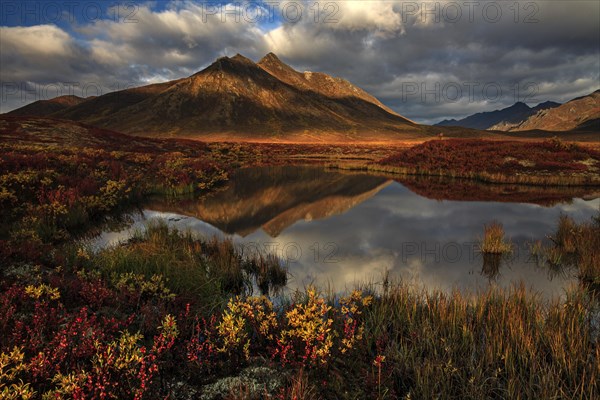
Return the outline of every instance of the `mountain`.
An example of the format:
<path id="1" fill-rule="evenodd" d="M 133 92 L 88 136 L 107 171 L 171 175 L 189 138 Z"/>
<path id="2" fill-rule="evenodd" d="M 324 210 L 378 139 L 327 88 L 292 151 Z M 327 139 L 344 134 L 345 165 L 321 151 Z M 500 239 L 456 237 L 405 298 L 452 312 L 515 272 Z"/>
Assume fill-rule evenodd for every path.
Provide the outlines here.
<path id="1" fill-rule="evenodd" d="M 571 131 L 575 130 L 600 132 L 600 89 L 588 95 L 574 99 L 560 106 L 546 109 L 540 110 L 525 120 L 518 123 L 498 125 L 491 129 L 515 132 L 516 131 L 541 130 L 550 131 Z"/>
<path id="2" fill-rule="evenodd" d="M 508 108 L 487 112 L 478 113 L 459 120 L 452 119 L 439 122 L 436 126 L 458 126 L 468 128 L 486 130 L 503 123 L 511 124 L 520 122 L 537 113 L 538 111 L 559 106 L 560 104 L 549 101 L 539 104 L 533 108 L 522 102 L 518 102 Z"/>
<path id="3" fill-rule="evenodd" d="M 531 109 L 534 110 L 536 112 L 547 109 L 555 108 L 561 106 L 561 103 L 559 103 L 551 101 L 548 101 L 541 103 Z"/>
<path id="4" fill-rule="evenodd" d="M 348 140 L 381 138 L 396 139 L 420 136 L 426 133 L 425 129 L 389 109 L 375 98 L 347 81 L 321 73 L 298 72 L 270 53 L 257 63 L 241 55 L 220 58 L 203 70 L 184 79 L 109 93 L 52 114 L 56 118 L 71 119 L 107 129 L 138 135 L 161 136 L 196 136 L 208 139 L 237 138 L 321 141 L 328 139 Z"/>
<path id="5" fill-rule="evenodd" d="M 166 89 L 179 82 L 181 80 L 177 80 L 167 82 L 132 88 L 108 93 L 104 95 L 85 100 L 86 101 L 57 113 L 52 116 L 77 121 L 84 121 L 90 124 L 101 126 L 103 120 L 118 112 L 160 93 Z"/>
<path id="6" fill-rule="evenodd" d="M 284 63 L 273 53 L 269 53 L 259 61 L 258 65 L 265 70 L 282 81 L 290 85 L 295 86 L 307 91 L 313 91 L 321 94 L 327 97 L 340 99 L 347 98 L 356 98 L 376 105 L 393 115 L 401 116 L 384 105 L 377 99 L 363 90 L 353 85 L 345 79 L 330 76 L 323 73 L 306 71 L 302 73 L 295 70 Z"/>
<path id="7" fill-rule="evenodd" d="M 18 116 L 34 116 L 43 117 L 68 108 L 81 103 L 87 99 L 72 95 L 66 95 L 47 100 L 39 100 L 20 108 L 7 113 L 5 115 Z"/>

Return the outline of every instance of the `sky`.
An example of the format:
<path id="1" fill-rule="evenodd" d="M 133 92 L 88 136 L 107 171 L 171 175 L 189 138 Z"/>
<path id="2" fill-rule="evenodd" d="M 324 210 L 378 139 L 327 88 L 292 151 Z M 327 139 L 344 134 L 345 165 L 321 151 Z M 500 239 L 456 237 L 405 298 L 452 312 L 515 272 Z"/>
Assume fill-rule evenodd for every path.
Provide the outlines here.
<path id="1" fill-rule="evenodd" d="M 149 2 L 60 0 L 28 1 L 3 0 L 0 5 L 0 112 L 7 112 L 31 102 L 68 94 L 84 97 L 121 89 L 188 76 L 210 65 L 216 58 L 240 53 L 256 61 L 270 51 L 299 71 L 319 71 L 344 78 L 374 95 L 398 113 L 418 122 L 431 124 L 447 118 L 461 118 L 474 113 L 504 108 L 520 101 L 533 105 L 549 100 L 564 102 L 600 89 L 600 1 L 558 0 L 532 1 L 450 0 L 428 1 L 227 1 L 153 1 Z"/>

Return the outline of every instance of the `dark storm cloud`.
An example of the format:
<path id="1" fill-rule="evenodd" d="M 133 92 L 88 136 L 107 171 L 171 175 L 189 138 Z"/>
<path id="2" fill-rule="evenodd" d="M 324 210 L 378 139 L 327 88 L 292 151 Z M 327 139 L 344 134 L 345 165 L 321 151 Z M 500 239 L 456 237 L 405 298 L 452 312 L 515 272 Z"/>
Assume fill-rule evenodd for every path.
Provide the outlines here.
<path id="1" fill-rule="evenodd" d="M 228 14 L 205 15 L 202 3 L 177 2 L 158 11 L 150 7 L 139 7 L 134 24 L 104 20 L 77 26 L 73 35 L 50 25 L 40 27 L 52 35 L 34 36 L 29 26 L 18 33 L 2 27 L 2 81 L 48 82 L 66 79 L 97 80 L 108 86 L 110 81 L 140 84 L 176 78 L 192 74 L 219 56 L 241 53 L 256 60 L 270 50 L 298 69 L 320 71 L 343 77 L 371 92 L 403 115 L 422 122 L 434 122 L 445 117 L 460 117 L 476 112 L 506 107 L 519 100 L 532 104 L 548 100 L 563 101 L 592 92 L 600 86 L 600 36 L 599 3 L 592 1 L 481 1 L 477 2 L 457 1 L 420 2 L 401 1 L 339 2 L 318 2 L 319 14 L 314 14 L 313 2 L 281 2 L 271 11 L 278 16 L 280 24 L 250 23 L 243 17 L 237 21 L 232 16 L 236 9 L 233 5 L 228 6 Z M 303 9 L 302 19 L 282 17 L 281 11 L 291 6 Z"/>
<path id="2" fill-rule="evenodd" d="M 330 26 L 290 25 L 281 28 L 281 36 L 299 39 L 282 48 L 282 53 L 312 69 L 320 68 L 332 73 L 337 73 L 366 88 L 404 115 L 421 121 L 432 122 L 443 117 L 459 117 L 475 112 L 508 106 L 517 101 L 532 103 L 548 100 L 565 101 L 577 96 L 589 93 L 599 87 L 599 3 L 586 1 L 579 2 L 554 1 L 550 2 L 519 2 L 519 22 L 514 19 L 513 2 L 480 2 L 480 11 L 488 3 L 496 4 L 502 11 L 502 17 L 494 24 L 486 14 L 475 12 L 472 23 L 464 14 L 459 23 L 450 23 L 441 11 L 424 16 L 402 14 L 408 2 L 399 2 L 392 9 L 401 15 L 402 27 L 391 34 L 375 36 L 371 29 L 349 31 Z M 461 5 L 465 2 L 429 2 L 415 4 L 422 8 L 443 10 L 444 4 L 452 3 Z M 536 12 L 527 24 L 524 20 L 532 10 Z M 311 45 L 313 36 L 319 44 L 315 50 Z M 455 89 L 458 85 L 463 90 L 457 97 Z M 382 2 L 379 7 L 390 7 L 390 2 Z M 500 95 L 493 89 L 501 87 Z"/>

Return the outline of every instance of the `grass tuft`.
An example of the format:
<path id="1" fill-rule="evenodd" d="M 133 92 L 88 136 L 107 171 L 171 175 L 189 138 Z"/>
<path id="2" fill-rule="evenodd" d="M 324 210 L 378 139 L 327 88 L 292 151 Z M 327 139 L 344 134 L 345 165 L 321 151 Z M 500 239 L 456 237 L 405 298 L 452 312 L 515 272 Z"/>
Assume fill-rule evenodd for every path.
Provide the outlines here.
<path id="1" fill-rule="evenodd" d="M 495 221 L 490 224 L 484 226 L 484 236 L 479 245 L 480 251 L 485 254 L 507 254 L 512 252 L 513 245 L 510 241 L 505 239 L 505 234 L 503 225 Z"/>

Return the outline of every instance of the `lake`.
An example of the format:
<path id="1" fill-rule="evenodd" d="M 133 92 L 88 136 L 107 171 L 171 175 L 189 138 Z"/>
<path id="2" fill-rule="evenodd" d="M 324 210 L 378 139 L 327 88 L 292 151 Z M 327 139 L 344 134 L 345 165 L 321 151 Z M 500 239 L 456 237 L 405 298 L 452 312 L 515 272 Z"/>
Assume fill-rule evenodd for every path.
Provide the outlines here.
<path id="1" fill-rule="evenodd" d="M 571 271 L 553 272 L 536 264 L 529 251 L 529 244 L 552 233 L 561 214 L 567 214 L 578 222 L 585 221 L 600 212 L 600 200 L 591 189 L 478 184 L 472 181 L 416 177 L 390 178 L 359 172 L 347 172 L 315 167 L 286 167 L 249 168 L 237 171 L 225 187 L 200 197 L 173 200 L 150 199 L 142 212 L 132 214 L 132 225 L 117 231 L 106 231 L 92 240 L 92 247 L 104 247 L 124 241 L 149 220 L 163 219 L 171 226 L 209 236 L 230 237 L 246 251 L 272 252 L 280 256 L 289 269 L 288 290 L 312 284 L 338 291 L 366 282 L 381 285 L 387 273 L 390 279 L 400 279 L 428 290 L 475 292 L 491 285 L 505 287 L 521 283 L 546 298 L 564 295 L 566 289 L 578 282 Z M 503 224 L 506 233 L 515 245 L 515 252 L 498 262 L 489 262 L 478 252 L 477 241 L 482 237 L 484 225 L 495 220 Z"/>

